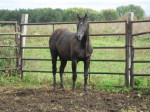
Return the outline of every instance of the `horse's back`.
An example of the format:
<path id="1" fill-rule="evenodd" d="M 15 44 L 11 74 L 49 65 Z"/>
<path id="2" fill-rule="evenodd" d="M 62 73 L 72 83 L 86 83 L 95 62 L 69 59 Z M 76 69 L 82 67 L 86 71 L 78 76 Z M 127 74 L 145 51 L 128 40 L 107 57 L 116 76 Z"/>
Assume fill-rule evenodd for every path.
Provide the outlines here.
<path id="1" fill-rule="evenodd" d="M 56 51 L 59 53 L 59 57 L 60 55 L 63 59 L 63 57 L 67 60 L 71 58 L 71 50 L 70 52 L 72 38 L 75 36 L 75 33 L 70 32 L 68 29 L 65 29 L 61 28 L 56 30 L 52 33 L 49 43 L 50 45 L 50 49 L 54 51 Z"/>
<path id="2" fill-rule="evenodd" d="M 64 29 L 60 28 L 61 29 L 56 29 L 52 34 L 49 40 L 49 44 L 50 48 L 51 48 L 55 47 L 57 40 L 58 42 L 58 37 L 66 30 L 68 29 Z"/>

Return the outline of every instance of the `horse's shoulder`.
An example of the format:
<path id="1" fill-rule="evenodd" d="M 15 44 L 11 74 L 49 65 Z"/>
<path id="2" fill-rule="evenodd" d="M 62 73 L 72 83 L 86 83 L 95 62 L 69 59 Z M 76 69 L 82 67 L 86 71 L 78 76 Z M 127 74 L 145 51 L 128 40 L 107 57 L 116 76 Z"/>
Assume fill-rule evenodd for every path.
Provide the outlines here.
<path id="1" fill-rule="evenodd" d="M 58 28 L 60 29 L 56 29 L 55 31 L 61 33 L 68 31 L 70 31 L 66 28 Z"/>
<path id="2" fill-rule="evenodd" d="M 55 34 L 59 34 L 69 29 L 63 28 L 59 28 L 57 29 L 52 33 Z"/>
<path id="3" fill-rule="evenodd" d="M 62 28 L 58 28 L 60 29 L 57 29 L 52 33 L 51 38 L 55 38 L 59 36 L 68 29 Z"/>

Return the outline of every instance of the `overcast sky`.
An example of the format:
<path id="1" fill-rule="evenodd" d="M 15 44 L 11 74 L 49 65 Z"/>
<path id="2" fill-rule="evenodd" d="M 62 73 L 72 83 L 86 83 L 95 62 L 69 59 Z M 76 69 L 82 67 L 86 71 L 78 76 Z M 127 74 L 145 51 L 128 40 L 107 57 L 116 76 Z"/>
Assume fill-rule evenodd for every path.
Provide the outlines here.
<path id="1" fill-rule="evenodd" d="M 150 15 L 150 0 L 1 0 L 0 5 L 0 9 L 17 9 L 21 8 L 25 9 L 42 8 L 54 8 L 52 9 L 58 8 L 65 9 L 75 7 L 90 8 L 99 11 L 105 9 L 114 9 L 119 6 L 123 6 L 127 5 L 132 4 L 139 6 L 141 6 L 144 10 L 146 14 L 146 15 Z"/>

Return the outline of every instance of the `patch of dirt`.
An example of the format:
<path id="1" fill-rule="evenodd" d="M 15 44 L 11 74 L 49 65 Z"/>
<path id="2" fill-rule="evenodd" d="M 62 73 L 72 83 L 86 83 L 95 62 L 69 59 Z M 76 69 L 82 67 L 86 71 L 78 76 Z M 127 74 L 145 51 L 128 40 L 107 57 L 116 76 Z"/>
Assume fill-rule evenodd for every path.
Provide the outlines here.
<path id="1" fill-rule="evenodd" d="M 50 90 L 46 88 L 40 88 L 36 89 L 0 89 L 0 112 L 51 112 L 92 112 L 109 111 L 113 112 L 124 111 L 146 111 L 146 112 L 150 111 L 150 95 L 149 93 L 141 95 L 138 94 L 137 91 L 118 93 L 111 93 L 103 91 L 97 90 L 89 90 L 88 95 L 85 95 L 84 91 L 82 90 L 76 90 L 75 93 L 71 93 L 73 92 L 69 90 L 63 91 L 58 89 L 56 93 L 54 93 Z"/>

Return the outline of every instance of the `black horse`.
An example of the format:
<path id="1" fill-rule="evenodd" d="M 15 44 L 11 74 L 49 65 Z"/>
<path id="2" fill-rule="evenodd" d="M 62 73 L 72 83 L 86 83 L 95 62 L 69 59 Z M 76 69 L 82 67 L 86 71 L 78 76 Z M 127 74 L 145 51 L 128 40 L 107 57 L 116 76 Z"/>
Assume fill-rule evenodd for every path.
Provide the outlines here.
<path id="1" fill-rule="evenodd" d="M 75 34 L 67 30 L 69 29 L 65 29 L 61 28 L 54 31 L 51 36 L 49 40 L 49 43 L 52 60 L 53 81 L 54 91 L 56 90 L 56 73 L 57 69 L 56 67 L 57 57 L 59 56 L 61 62 L 60 69 L 60 74 L 61 88 L 64 89 L 63 80 L 63 75 L 64 69 L 66 65 L 68 60 L 71 60 L 72 62 L 72 68 L 73 76 L 72 78 L 73 82 L 72 89 L 74 92 L 75 84 L 77 76 L 76 70 L 77 64 L 79 61 L 83 61 L 84 63 L 84 90 L 87 91 L 87 87 L 88 71 L 89 66 L 90 62 L 90 58 L 93 51 L 93 49 L 90 43 L 89 34 L 89 23 L 87 19 L 88 19 L 86 14 L 83 18 L 82 16 L 82 18 L 77 15 L 78 20 L 77 27 L 77 31 Z"/>

